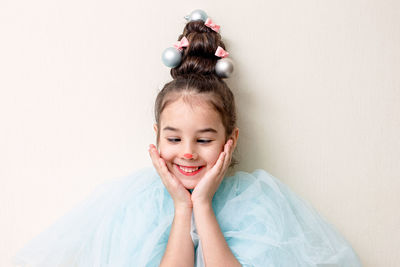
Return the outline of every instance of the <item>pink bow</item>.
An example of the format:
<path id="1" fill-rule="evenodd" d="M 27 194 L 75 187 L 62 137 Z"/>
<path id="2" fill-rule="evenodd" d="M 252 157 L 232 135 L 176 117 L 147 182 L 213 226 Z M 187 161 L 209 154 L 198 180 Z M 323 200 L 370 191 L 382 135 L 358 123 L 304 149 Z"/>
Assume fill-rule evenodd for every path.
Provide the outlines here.
<path id="1" fill-rule="evenodd" d="M 187 47 L 189 44 L 189 43 L 188 39 L 184 36 L 181 40 L 176 42 L 174 45 L 174 47 L 180 51 L 184 50 L 183 49 L 183 47 Z"/>
<path id="2" fill-rule="evenodd" d="M 206 22 L 205 20 L 205 25 L 213 30 L 217 32 L 219 32 L 220 26 L 216 24 L 214 24 L 210 18 L 207 18 Z"/>
<path id="3" fill-rule="evenodd" d="M 228 57 L 229 53 L 225 51 L 222 47 L 218 46 L 217 51 L 216 49 L 215 55 L 222 58 Z"/>

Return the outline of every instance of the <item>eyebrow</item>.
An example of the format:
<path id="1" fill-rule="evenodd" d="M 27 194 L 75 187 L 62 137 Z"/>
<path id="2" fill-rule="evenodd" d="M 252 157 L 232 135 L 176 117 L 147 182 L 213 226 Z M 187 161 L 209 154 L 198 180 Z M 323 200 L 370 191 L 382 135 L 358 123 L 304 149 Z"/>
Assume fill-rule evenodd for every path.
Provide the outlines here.
<path id="1" fill-rule="evenodd" d="M 205 129 L 201 129 L 196 132 L 201 133 L 207 133 L 205 132 L 217 133 L 217 130 L 216 130 L 212 128 L 203 128 Z M 168 126 L 167 126 L 162 129 L 165 131 L 171 131 L 180 132 L 180 130 L 179 129 Z"/>

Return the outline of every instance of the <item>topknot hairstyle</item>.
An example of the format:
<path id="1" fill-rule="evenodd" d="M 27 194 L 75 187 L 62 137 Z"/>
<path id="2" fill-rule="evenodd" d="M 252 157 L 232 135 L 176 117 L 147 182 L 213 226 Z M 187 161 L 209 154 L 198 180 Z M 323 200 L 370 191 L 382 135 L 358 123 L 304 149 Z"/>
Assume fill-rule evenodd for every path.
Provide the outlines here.
<path id="1" fill-rule="evenodd" d="M 182 34 L 179 36 L 178 41 L 185 37 L 189 40 L 189 47 L 184 48 L 182 58 L 181 64 L 170 71 L 171 75 L 174 79 L 189 74 L 211 75 L 215 75 L 215 66 L 220 57 L 215 56 L 215 52 L 218 46 L 219 46 L 225 49 L 225 45 L 221 40 L 221 35 L 205 25 L 203 21 L 200 20 L 187 23 Z"/>
<path id="2" fill-rule="evenodd" d="M 233 93 L 224 81 L 215 73 L 215 65 L 220 58 L 214 54 L 219 45 L 225 50 L 225 46 L 221 39 L 221 35 L 205 25 L 204 21 L 200 20 L 195 20 L 187 23 L 184 28 L 183 33 L 179 36 L 178 41 L 185 37 L 189 40 L 189 45 L 183 48 L 181 64 L 170 70 L 173 80 L 165 84 L 157 96 L 154 110 L 156 123 L 160 126 L 160 118 L 163 111 L 167 105 L 177 100 L 183 96 L 187 99 L 191 97 L 203 98 L 210 103 L 213 107 L 220 115 L 223 124 L 225 128 L 226 141 L 233 132 L 236 126 L 236 107 Z M 158 144 L 160 127 L 158 127 L 157 142 Z"/>

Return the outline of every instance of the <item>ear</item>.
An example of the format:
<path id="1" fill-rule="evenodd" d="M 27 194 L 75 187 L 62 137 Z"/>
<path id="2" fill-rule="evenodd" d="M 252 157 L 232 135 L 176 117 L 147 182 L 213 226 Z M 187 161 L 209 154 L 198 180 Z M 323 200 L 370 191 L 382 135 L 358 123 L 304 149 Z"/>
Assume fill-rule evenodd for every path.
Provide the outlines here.
<path id="1" fill-rule="evenodd" d="M 156 140 L 156 145 L 157 149 L 159 152 L 160 154 L 160 151 L 158 149 L 159 138 L 158 133 L 158 127 L 157 123 L 154 123 L 153 128 L 155 132 Z"/>
<path id="2" fill-rule="evenodd" d="M 228 139 L 232 139 L 233 140 L 233 144 L 232 145 L 234 149 L 236 147 L 239 135 L 239 128 L 235 127 L 231 135 Z"/>
<path id="3" fill-rule="evenodd" d="M 156 122 L 153 126 L 153 128 L 155 132 L 155 133 L 157 136 L 158 126 Z"/>

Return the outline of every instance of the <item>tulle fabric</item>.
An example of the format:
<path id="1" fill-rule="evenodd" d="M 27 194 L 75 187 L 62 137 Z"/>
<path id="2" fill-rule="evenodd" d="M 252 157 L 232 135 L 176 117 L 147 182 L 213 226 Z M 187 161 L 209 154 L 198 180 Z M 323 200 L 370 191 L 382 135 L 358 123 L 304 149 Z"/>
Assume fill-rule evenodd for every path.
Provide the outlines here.
<path id="1" fill-rule="evenodd" d="M 153 168 L 145 168 L 126 177 L 113 180 L 100 186 L 84 201 L 31 241 L 14 256 L 14 264 L 18 266 L 41 267 L 119 267 L 159 266 L 167 244 L 174 213 L 173 201 Z M 306 202 L 300 199 L 281 182 L 263 170 L 257 170 L 252 173 L 240 172 L 223 180 L 213 199 L 213 208 L 225 238 L 233 253 L 243 266 L 282 267 L 309 266 L 337 266 L 356 267 L 361 265 L 357 256 L 345 239 Z M 191 231 L 196 250 L 196 267 L 203 266 L 200 241 L 196 233 Z"/>

